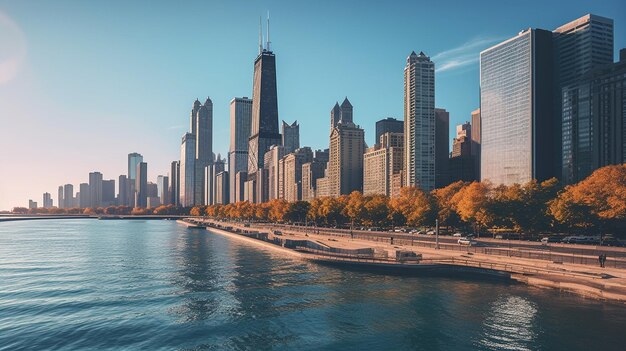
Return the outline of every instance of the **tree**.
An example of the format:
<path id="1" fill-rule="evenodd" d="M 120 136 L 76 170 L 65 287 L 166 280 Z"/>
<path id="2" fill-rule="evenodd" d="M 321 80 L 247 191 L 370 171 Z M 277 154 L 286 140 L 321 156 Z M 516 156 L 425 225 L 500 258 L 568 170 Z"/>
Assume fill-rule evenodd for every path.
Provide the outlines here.
<path id="1" fill-rule="evenodd" d="M 456 211 L 452 198 L 468 184 L 462 181 L 457 181 L 443 188 L 433 190 L 431 194 L 432 194 L 436 202 L 437 217 L 441 225 L 456 227 L 459 226 L 461 222 L 460 217 Z"/>
<path id="2" fill-rule="evenodd" d="M 348 196 L 346 204 L 343 210 L 343 214 L 351 221 L 351 225 L 352 227 L 356 224 L 360 223 L 363 218 L 365 214 L 365 199 L 362 194 L 358 191 L 354 191 Z"/>
<path id="3" fill-rule="evenodd" d="M 285 210 L 284 219 L 290 222 L 303 222 L 306 218 L 310 205 L 307 201 L 297 201 L 296 202 L 288 203 Z"/>
<path id="4" fill-rule="evenodd" d="M 373 195 L 375 196 L 366 197 L 365 202 L 365 215 L 363 219 L 364 224 L 370 226 L 380 226 L 384 227 L 388 225 L 390 211 L 389 206 L 389 201 L 387 197 L 383 195 Z"/>
<path id="5" fill-rule="evenodd" d="M 27 214 L 28 212 L 28 208 L 24 207 L 15 207 L 12 209 L 12 213 L 17 214 Z"/>
<path id="6" fill-rule="evenodd" d="M 407 225 L 414 226 L 422 226 L 430 224 L 434 221 L 434 204 L 432 199 L 427 194 L 417 187 L 402 187 L 399 196 L 390 201 L 390 206 L 392 210 L 402 214 L 406 221 Z"/>
<path id="7" fill-rule="evenodd" d="M 489 196 L 491 185 L 485 182 L 473 182 L 462 188 L 457 194 L 453 196 L 452 201 L 455 205 L 455 209 L 463 221 L 473 224 L 477 232 L 480 233 L 480 227 L 489 227 L 493 222 L 493 214 L 489 211 L 488 207 L 490 204 Z"/>
<path id="8" fill-rule="evenodd" d="M 322 204 L 319 212 L 321 217 L 327 225 L 339 225 L 345 221 L 345 217 L 342 215 L 345 204 L 345 198 L 324 197 L 322 200 Z"/>
<path id="9" fill-rule="evenodd" d="M 202 216 L 205 212 L 205 210 L 203 206 L 195 206 L 191 209 L 190 214 L 192 216 Z"/>
<path id="10" fill-rule="evenodd" d="M 623 223 L 626 219 L 626 165 L 613 165 L 598 169 L 585 179 L 577 184 L 566 187 L 550 205 L 549 210 L 553 217 L 560 223 L 576 228 L 589 228 L 594 227 L 601 232 L 607 227 L 618 222 Z"/>

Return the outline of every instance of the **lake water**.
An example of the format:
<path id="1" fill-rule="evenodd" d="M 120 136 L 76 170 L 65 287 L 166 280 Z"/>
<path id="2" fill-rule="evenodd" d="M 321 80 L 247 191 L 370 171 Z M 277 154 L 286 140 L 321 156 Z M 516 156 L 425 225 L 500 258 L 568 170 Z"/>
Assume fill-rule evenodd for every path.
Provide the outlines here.
<path id="1" fill-rule="evenodd" d="M 86 220 L 47 220 L 0 223 L 0 350 L 290 350 L 626 350 L 626 307 L 499 280 L 413 276 L 394 276 L 322 266 L 299 260 L 202 230 L 189 230 L 171 221 L 102 221 Z"/>

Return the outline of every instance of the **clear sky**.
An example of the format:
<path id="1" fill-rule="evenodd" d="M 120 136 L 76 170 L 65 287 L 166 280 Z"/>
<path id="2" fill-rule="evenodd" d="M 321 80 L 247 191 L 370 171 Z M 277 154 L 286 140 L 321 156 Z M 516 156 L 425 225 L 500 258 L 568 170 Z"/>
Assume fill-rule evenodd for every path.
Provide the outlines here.
<path id="1" fill-rule="evenodd" d="M 436 105 L 450 112 L 450 136 L 456 125 L 470 119 L 470 112 L 479 106 L 478 52 L 529 27 L 551 29 L 590 12 L 615 20 L 615 49 L 626 47 L 626 1 L 562 1 L 240 1 L 13 1 L 0 0 L 0 210 L 28 204 L 29 197 L 42 205 L 42 192 L 49 191 L 56 203 L 59 184 L 88 182 L 88 171 L 101 171 L 107 180 L 126 173 L 128 152 L 140 152 L 148 164 L 149 180 L 155 181 L 158 174 L 167 174 L 170 162 L 180 158 L 180 138 L 189 126 L 189 114 L 194 100 L 210 96 L 214 104 L 214 151 L 226 155 L 229 141 L 229 101 L 235 96 L 252 96 L 253 61 L 258 51 L 258 19 L 270 10 L 272 50 L 276 53 L 280 119 L 300 122 L 301 146 L 328 148 L 329 112 L 335 102 L 347 96 L 354 106 L 354 121 L 366 130 L 366 142 L 372 145 L 375 121 L 388 116 L 403 118 L 403 67 L 410 51 L 424 51 L 436 64 Z"/>

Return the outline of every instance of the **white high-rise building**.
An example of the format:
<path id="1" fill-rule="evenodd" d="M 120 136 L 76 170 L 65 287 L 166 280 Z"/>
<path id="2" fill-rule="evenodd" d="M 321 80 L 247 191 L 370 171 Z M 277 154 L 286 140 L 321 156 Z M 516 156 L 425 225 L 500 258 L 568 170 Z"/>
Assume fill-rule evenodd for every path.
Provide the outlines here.
<path id="1" fill-rule="evenodd" d="M 408 58 L 404 71 L 405 77 L 404 119 L 405 157 L 404 166 L 406 174 L 405 179 L 405 186 L 416 186 L 426 191 L 435 189 L 435 67 L 433 62 L 422 52 L 418 55 L 413 51 Z"/>
<path id="2" fill-rule="evenodd" d="M 180 205 L 184 207 L 194 206 L 194 197 L 195 193 L 194 182 L 195 178 L 196 144 L 195 146 L 196 140 L 195 135 L 190 133 L 185 133 L 182 139 L 181 148 L 180 171 Z"/>
<path id="3" fill-rule="evenodd" d="M 236 195 L 243 193 L 243 189 L 237 189 L 239 185 L 235 179 L 237 173 L 242 172 L 247 172 L 248 168 L 248 144 L 250 133 L 252 114 L 252 100 L 247 97 L 235 98 L 230 101 L 230 144 L 228 156 L 228 175 L 230 178 L 228 183 L 230 188 L 229 193 L 231 203 L 237 202 Z"/>

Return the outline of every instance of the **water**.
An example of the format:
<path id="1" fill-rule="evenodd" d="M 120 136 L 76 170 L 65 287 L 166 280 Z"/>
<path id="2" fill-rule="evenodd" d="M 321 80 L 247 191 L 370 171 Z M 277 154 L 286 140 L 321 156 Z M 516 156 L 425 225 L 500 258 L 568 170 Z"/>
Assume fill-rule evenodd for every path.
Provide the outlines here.
<path id="1" fill-rule="evenodd" d="M 358 271 L 349 271 L 308 263 L 204 231 L 188 230 L 171 221 L 46 220 L 0 223 L 0 350 L 158 350 L 486 350 L 626 350 L 626 307 L 506 282 L 481 279 L 391 276 Z"/>

